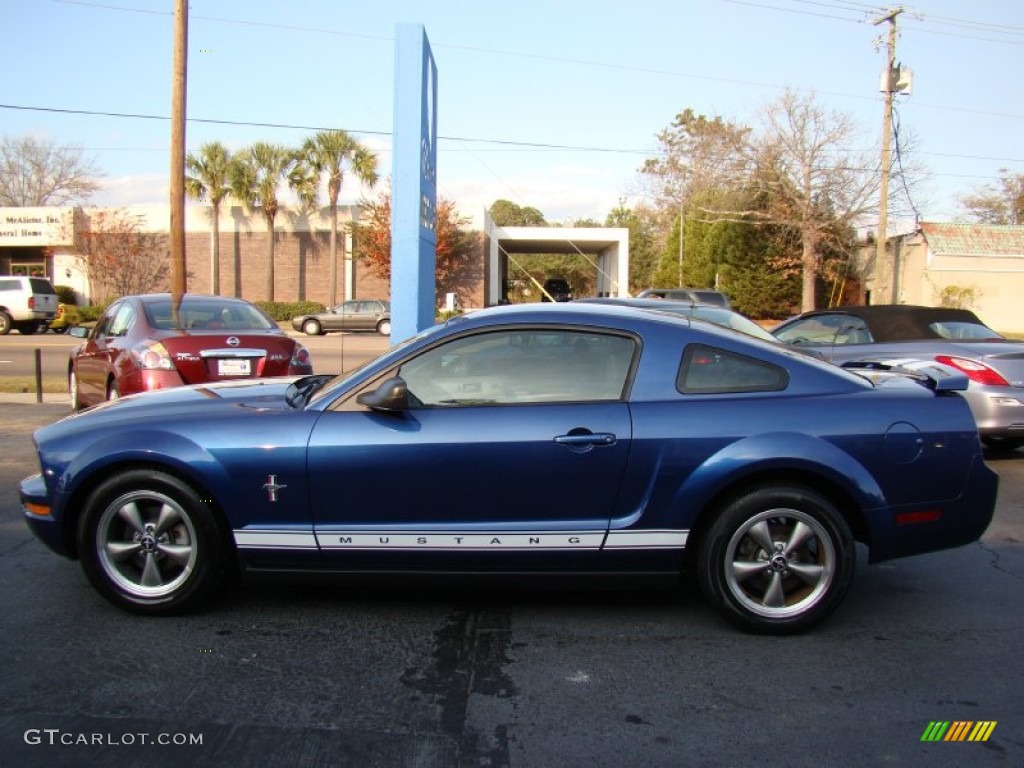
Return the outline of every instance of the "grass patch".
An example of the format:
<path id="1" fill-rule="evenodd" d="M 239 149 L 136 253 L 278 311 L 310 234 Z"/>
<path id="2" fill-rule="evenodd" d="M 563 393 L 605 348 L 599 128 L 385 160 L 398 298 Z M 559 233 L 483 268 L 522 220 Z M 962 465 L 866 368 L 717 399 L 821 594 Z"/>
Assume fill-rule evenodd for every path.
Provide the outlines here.
<path id="1" fill-rule="evenodd" d="M 0 392 L 11 393 L 36 393 L 36 384 L 34 376 L 0 376 Z M 68 393 L 67 379 L 59 376 L 45 376 L 42 382 L 42 390 L 46 393 Z"/>

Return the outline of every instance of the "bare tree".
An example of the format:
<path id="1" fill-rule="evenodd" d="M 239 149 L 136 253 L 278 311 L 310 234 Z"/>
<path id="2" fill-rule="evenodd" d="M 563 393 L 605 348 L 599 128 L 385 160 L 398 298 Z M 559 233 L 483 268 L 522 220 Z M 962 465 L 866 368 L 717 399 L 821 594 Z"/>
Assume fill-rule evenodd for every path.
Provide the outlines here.
<path id="1" fill-rule="evenodd" d="M 801 304 L 804 311 L 816 308 L 815 290 L 821 264 L 822 248 L 828 238 L 847 232 L 877 209 L 881 175 L 878 152 L 854 149 L 863 143 L 863 133 L 848 114 L 828 111 L 821 106 L 813 93 L 800 94 L 788 89 L 780 98 L 764 107 L 764 121 L 757 147 L 760 169 L 758 179 L 768 194 L 771 204 L 768 211 L 756 214 L 761 218 L 793 228 L 800 235 L 801 249 L 799 265 L 802 276 Z"/>
<path id="2" fill-rule="evenodd" d="M 76 146 L 59 146 L 54 141 L 28 136 L 14 138 L 5 136 L 0 141 L 0 206 L 24 207 L 55 206 L 85 202 L 100 188 L 95 179 L 102 175 L 95 163 L 84 156 L 81 148 Z"/>
<path id="3" fill-rule="evenodd" d="M 89 278 L 93 297 L 101 300 L 167 289 L 169 272 L 169 248 L 166 236 L 143 231 L 144 217 L 132 215 L 120 209 L 91 211 L 87 223 L 77 229 L 75 241 L 79 260 Z"/>
<path id="4" fill-rule="evenodd" d="M 1024 174 L 1014 174 L 1005 169 L 1001 169 L 998 184 L 991 184 L 976 188 L 973 194 L 961 197 L 959 201 L 971 221 L 983 224 L 1004 225 L 1024 225 Z"/>

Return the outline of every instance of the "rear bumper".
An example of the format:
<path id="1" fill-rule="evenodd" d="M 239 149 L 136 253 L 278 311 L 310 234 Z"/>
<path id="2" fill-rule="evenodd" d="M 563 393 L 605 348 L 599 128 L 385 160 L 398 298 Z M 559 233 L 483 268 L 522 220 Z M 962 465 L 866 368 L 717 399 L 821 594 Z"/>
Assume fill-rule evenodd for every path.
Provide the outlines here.
<path id="1" fill-rule="evenodd" d="M 874 562 L 957 547 L 978 541 L 988 527 L 994 514 L 998 490 L 999 476 L 985 464 L 982 456 L 978 454 L 974 457 L 963 492 L 955 499 L 923 505 L 892 507 L 882 513 L 887 516 L 884 527 L 888 534 L 871 542 L 870 560 Z"/>
<path id="2" fill-rule="evenodd" d="M 987 436 L 1024 437 L 1024 390 L 1010 387 L 972 388 L 963 393 L 970 407 L 980 433 Z"/>

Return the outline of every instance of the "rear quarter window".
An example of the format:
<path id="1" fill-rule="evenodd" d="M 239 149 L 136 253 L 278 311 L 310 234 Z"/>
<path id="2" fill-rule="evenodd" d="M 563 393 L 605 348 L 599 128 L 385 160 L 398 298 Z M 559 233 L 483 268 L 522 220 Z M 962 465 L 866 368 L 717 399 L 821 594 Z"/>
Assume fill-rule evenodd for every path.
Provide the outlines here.
<path id="1" fill-rule="evenodd" d="M 719 348 L 697 344 L 686 346 L 677 379 L 677 390 L 684 394 L 714 394 L 764 392 L 784 390 L 789 384 L 789 375 L 785 368 L 765 361 Z"/>

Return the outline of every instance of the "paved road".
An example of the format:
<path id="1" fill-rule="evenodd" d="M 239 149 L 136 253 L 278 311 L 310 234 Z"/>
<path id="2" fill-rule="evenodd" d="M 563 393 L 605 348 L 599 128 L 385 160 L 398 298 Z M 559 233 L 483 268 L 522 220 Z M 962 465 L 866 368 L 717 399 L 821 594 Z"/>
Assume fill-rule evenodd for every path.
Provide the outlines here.
<path id="1" fill-rule="evenodd" d="M 169 619 L 144 619 L 117 611 L 92 592 L 76 564 L 54 556 L 28 534 L 18 510 L 14 484 L 34 467 L 28 439 L 33 428 L 64 415 L 64 407 L 0 405 L 4 452 L 0 467 L 0 764 L 15 766 L 430 766 L 546 768 L 650 766 L 1023 766 L 1024 762 L 1024 611 L 1024 452 L 990 461 L 1003 477 L 996 519 L 980 544 L 861 568 L 844 608 L 813 634 L 790 638 L 757 638 L 732 631 L 694 593 L 638 594 L 449 590 L 249 587 L 199 614 Z M 999 724 L 985 743 L 921 743 L 921 735 L 932 720 L 994 720 Z M 172 746 L 140 743 L 161 735 L 203 743 Z"/>

